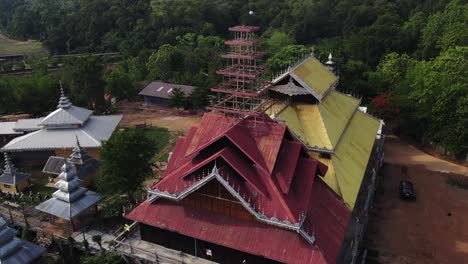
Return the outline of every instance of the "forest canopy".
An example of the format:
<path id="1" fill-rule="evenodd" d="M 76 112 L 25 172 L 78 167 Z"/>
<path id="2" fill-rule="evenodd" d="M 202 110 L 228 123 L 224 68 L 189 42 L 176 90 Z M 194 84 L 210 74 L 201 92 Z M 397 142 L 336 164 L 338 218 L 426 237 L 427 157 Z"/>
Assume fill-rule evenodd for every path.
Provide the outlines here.
<path id="1" fill-rule="evenodd" d="M 262 29 L 263 47 L 268 53 L 265 63 L 275 70 L 281 70 L 304 53 L 314 52 L 322 61 L 332 51 L 340 79 L 339 89 L 359 94 L 375 113 L 385 117 L 387 124 L 398 132 L 444 147 L 447 153 L 461 157 L 467 154 L 467 79 L 468 5 L 466 0 L 405 0 L 383 1 L 345 0 L 232 0 L 36 0 L 0 0 L 0 32 L 16 39 L 40 39 L 52 54 L 63 54 L 89 52 L 120 52 L 124 58 L 119 64 L 119 72 L 107 75 L 101 80 L 88 69 L 74 65 L 66 75 L 74 92 L 80 84 L 76 74 L 86 73 L 119 98 L 133 96 L 122 90 L 122 82 L 126 85 L 157 79 L 201 87 L 196 98 L 201 97 L 200 102 L 206 102 L 206 90 L 220 79 L 213 73 L 222 63 L 218 56 L 223 50 L 222 40 L 228 37 L 228 27 L 238 24 L 259 25 Z M 37 76 L 24 80 L 12 78 L 0 78 L 0 90 L 14 100 L 29 102 L 22 91 L 35 82 L 56 87 L 57 83 L 47 78 Z M 12 92 L 7 90 L 16 85 L 23 87 Z M 37 105 L 34 111 L 42 111 L 42 105 Z M 77 100 L 89 104 L 82 97 Z M 44 88 L 34 88 L 40 90 L 52 91 Z"/>

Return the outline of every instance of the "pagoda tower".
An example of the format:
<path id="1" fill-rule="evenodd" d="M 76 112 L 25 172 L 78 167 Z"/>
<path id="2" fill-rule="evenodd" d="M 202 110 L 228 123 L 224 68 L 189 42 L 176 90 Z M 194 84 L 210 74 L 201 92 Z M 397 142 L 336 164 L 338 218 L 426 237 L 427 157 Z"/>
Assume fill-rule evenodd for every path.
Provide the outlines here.
<path id="1" fill-rule="evenodd" d="M 234 35 L 233 39 L 224 42 L 230 48 L 229 52 L 222 54 L 222 58 L 226 59 L 227 63 L 225 67 L 216 71 L 216 73 L 223 76 L 223 82 L 210 90 L 219 94 L 215 103 L 208 109 L 219 113 L 233 115 L 239 117 L 263 115 L 262 109 L 266 109 L 271 104 L 262 94 L 270 87 L 271 83 L 262 79 L 262 75 L 270 69 L 259 64 L 258 60 L 267 54 L 257 49 L 262 42 L 256 35 L 260 28 L 252 26 L 236 26 L 228 29 Z"/>

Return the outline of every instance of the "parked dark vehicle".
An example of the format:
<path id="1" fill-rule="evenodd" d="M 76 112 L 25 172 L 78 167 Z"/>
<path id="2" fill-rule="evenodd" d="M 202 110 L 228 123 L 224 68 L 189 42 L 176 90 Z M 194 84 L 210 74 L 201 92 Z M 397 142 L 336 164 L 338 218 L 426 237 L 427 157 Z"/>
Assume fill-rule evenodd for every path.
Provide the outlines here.
<path id="1" fill-rule="evenodd" d="M 400 193 L 400 198 L 406 200 L 414 200 L 416 199 L 416 195 L 412 183 L 408 181 L 400 181 L 399 189 Z"/>

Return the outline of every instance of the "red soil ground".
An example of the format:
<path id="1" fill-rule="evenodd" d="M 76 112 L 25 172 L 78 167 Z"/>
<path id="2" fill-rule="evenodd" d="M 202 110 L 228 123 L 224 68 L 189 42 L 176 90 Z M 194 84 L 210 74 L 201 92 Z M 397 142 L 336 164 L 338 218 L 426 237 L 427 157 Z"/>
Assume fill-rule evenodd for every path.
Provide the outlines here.
<path id="1" fill-rule="evenodd" d="M 368 248 L 370 248 L 369 255 L 373 255 L 372 259 L 379 263 L 468 263 L 468 190 L 447 184 L 448 177 L 468 177 L 466 166 L 457 165 L 431 156 L 402 141 L 396 137 L 387 137 L 385 148 L 385 164 L 382 170 L 383 178 L 369 222 L 368 235 L 366 241 Z M 399 199 L 398 186 L 400 180 L 409 180 L 413 182 L 418 199 L 414 202 L 407 202 Z"/>

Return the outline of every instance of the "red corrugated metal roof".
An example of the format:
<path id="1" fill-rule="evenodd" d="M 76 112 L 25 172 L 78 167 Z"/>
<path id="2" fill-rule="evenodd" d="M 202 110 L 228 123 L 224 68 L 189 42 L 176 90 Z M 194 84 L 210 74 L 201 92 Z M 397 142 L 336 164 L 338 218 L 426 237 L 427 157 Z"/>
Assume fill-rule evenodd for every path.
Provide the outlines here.
<path id="1" fill-rule="evenodd" d="M 296 167 L 302 147 L 300 143 L 288 140 L 284 140 L 282 147 L 279 154 L 278 163 L 277 163 L 273 174 L 279 185 L 283 193 L 286 194 L 289 192 L 294 174 L 295 171 L 287 168 Z"/>
<path id="2" fill-rule="evenodd" d="M 308 207 L 307 217 L 304 223 L 306 230 L 314 233 L 317 239 L 317 243 L 323 251 L 325 257 L 329 263 L 334 263 L 336 258 L 338 255 L 344 237 L 344 233 L 351 215 L 351 212 L 344 203 L 323 181 L 319 180 L 313 186 L 311 194 L 310 203 Z"/>
<path id="3" fill-rule="evenodd" d="M 216 214 L 210 212 L 202 209 L 196 209 L 176 203 L 162 200 L 158 200 L 156 204 L 151 204 L 145 201 L 128 215 L 127 218 L 149 225 L 168 230 L 199 239 L 259 256 L 264 256 L 270 259 L 286 263 L 301 263 L 317 264 L 326 263 L 319 246 L 310 245 L 295 232 L 263 224 Z"/>
<path id="4" fill-rule="evenodd" d="M 177 144 L 170 161 L 164 179 L 154 185 L 152 189 L 174 193 L 179 193 L 197 185 L 193 184 L 210 173 L 216 161 L 218 165 L 219 173 L 238 193 L 242 197 L 247 197 L 251 204 L 267 217 L 298 224 L 301 212 L 308 212 L 303 227 L 310 233 L 320 233 L 321 240 L 325 240 L 323 250 L 329 259 L 335 259 L 341 244 L 350 211 L 334 193 L 330 191 L 316 175 L 326 173 L 326 166 L 314 159 L 307 156 L 305 152 L 301 152 L 302 147 L 298 142 L 287 140 L 286 126 L 276 123 L 269 119 L 257 120 L 248 118 L 241 120 L 209 113 L 204 116 L 200 125 L 191 129 L 186 138 L 181 138 Z M 144 217 L 155 217 L 152 212 L 144 213 L 139 207 L 128 216 L 137 221 L 148 221 Z M 155 211 L 162 200 L 158 199 L 152 207 Z M 233 244 L 229 247 L 244 250 L 237 244 Z M 212 240 L 208 234 L 206 240 L 218 243 Z M 271 240 L 270 245 L 281 242 Z M 305 240 L 296 234 L 297 238 Z"/>

